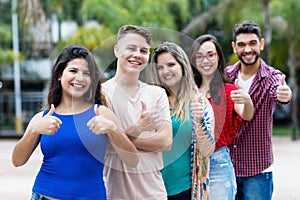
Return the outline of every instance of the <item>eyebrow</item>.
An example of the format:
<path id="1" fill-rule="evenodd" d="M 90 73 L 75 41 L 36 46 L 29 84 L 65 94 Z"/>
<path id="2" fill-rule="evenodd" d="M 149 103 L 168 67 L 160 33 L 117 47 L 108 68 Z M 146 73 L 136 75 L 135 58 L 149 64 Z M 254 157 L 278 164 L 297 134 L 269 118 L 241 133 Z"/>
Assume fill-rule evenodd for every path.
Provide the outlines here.
<path id="1" fill-rule="evenodd" d="M 137 45 L 133 44 L 127 44 L 126 47 L 132 46 L 133 47 L 137 47 Z M 149 50 L 151 48 L 149 47 L 141 47 L 141 49 L 145 49 Z"/>
<path id="2" fill-rule="evenodd" d="M 216 50 L 210 50 L 205 53 L 200 52 L 196 52 L 196 54 L 205 54 L 209 53 L 216 52 Z"/>
<path id="3" fill-rule="evenodd" d="M 258 43 L 260 41 L 258 41 L 254 39 L 246 42 L 242 41 L 237 41 L 237 43 L 244 43 L 244 44 L 248 43 L 257 42 Z"/>
<path id="4" fill-rule="evenodd" d="M 74 65 L 70 65 L 72 66 L 68 66 L 65 68 L 76 70 L 80 70 L 78 66 Z M 87 69 L 83 69 L 82 71 L 87 72 L 91 71 L 90 70 L 88 67 Z"/>

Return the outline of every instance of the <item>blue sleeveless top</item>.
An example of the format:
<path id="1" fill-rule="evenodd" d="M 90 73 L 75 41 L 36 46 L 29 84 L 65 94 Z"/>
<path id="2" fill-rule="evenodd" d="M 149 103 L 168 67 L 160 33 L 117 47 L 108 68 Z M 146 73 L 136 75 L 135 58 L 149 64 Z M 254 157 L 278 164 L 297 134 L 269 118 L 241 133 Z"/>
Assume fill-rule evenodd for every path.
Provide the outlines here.
<path id="1" fill-rule="evenodd" d="M 73 115 L 60 115 L 55 113 L 52 115 L 59 118 L 62 122 L 61 126 L 54 135 L 42 135 L 40 145 L 43 156 L 43 161 L 39 172 L 38 173 L 32 190 L 47 196 L 64 200 L 74 200 L 93 199 L 102 200 L 106 199 L 106 192 L 103 179 L 103 162 L 107 144 L 107 138 L 103 135 L 96 135 L 87 128 L 87 122 L 95 115 L 93 105 L 91 108 L 81 113 Z M 48 113 L 48 109 L 44 114 Z"/>

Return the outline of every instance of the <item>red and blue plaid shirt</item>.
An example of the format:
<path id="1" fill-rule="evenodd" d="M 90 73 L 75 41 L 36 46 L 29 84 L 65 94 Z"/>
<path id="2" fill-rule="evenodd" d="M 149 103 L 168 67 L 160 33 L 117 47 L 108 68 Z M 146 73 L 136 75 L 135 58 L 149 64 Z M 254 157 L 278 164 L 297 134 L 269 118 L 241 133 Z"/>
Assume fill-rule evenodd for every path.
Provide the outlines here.
<path id="1" fill-rule="evenodd" d="M 276 105 L 277 104 L 281 104 L 277 99 L 276 91 L 280 82 L 279 80 L 282 74 L 281 72 L 268 65 L 262 60 L 260 60 L 260 67 L 255 77 L 249 90 L 249 94 L 253 102 L 254 108 L 254 115 L 251 121 L 246 121 L 244 120 L 236 135 L 233 143 L 229 147 L 231 156 L 235 171 L 237 177 L 247 177 L 257 175 L 270 166 L 273 162 L 272 137 L 273 115 Z M 240 69 L 241 64 L 239 62 L 231 66 L 225 67 L 225 72 L 233 81 L 238 78 L 238 72 Z"/>

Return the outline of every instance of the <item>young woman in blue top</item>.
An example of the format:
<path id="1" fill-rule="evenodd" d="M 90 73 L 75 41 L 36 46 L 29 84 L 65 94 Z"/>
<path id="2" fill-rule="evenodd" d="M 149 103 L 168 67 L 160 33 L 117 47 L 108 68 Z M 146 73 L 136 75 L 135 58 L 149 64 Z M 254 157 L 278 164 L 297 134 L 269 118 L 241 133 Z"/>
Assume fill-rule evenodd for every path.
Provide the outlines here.
<path id="1" fill-rule="evenodd" d="M 164 42 L 156 47 L 153 52 L 151 63 L 152 63 L 152 74 L 155 83 L 165 88 L 168 96 L 172 123 L 173 137 L 172 149 L 168 152 L 163 152 L 164 166 L 162 173 L 169 200 L 191 200 L 206 199 L 208 196 L 208 163 L 207 163 L 209 155 L 214 151 L 215 144 L 213 136 L 214 118 L 212 108 L 207 99 L 203 97 L 199 98 L 199 93 L 196 84 L 194 83 L 192 70 L 187 55 L 181 47 L 174 43 Z M 190 105 L 194 101 L 199 101 L 203 104 L 202 111 L 196 115 L 191 116 Z"/>
<path id="2" fill-rule="evenodd" d="M 102 175 L 104 155 L 105 154 L 107 142 L 111 142 L 115 148 L 119 156 L 130 165 L 134 166 L 138 164 L 138 159 L 135 154 L 137 151 L 135 147 L 123 132 L 120 131 L 112 113 L 109 109 L 99 104 L 105 104 L 101 95 L 100 72 L 90 51 L 82 46 L 76 45 L 69 45 L 62 51 L 53 67 L 47 104 L 48 110 L 41 111 L 32 118 L 23 136 L 13 149 L 12 160 L 14 166 L 21 166 L 25 164 L 39 143 L 43 154 L 43 161 L 40 169 L 37 175 L 32 191 L 32 200 L 39 199 L 59 199 L 63 200 L 90 199 L 106 199 L 106 192 Z"/>

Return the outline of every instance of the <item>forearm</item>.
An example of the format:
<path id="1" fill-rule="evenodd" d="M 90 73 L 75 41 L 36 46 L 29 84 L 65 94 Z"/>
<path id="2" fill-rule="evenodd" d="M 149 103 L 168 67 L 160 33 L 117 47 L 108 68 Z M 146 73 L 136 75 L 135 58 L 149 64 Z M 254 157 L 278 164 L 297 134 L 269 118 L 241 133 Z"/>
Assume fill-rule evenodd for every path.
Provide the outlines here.
<path id="1" fill-rule="evenodd" d="M 208 135 L 204 135 L 206 136 L 203 136 L 199 138 L 198 137 L 199 146 L 198 146 L 200 153 L 203 157 L 207 157 L 211 155 L 214 152 L 215 148 L 215 143 L 216 145 L 214 138 Z"/>
<path id="2" fill-rule="evenodd" d="M 214 122 L 215 124 L 214 116 L 210 116 L 212 117 L 208 120 L 202 120 L 202 124 L 199 124 L 194 127 L 197 135 L 197 141 L 198 145 L 197 146 L 202 156 L 206 157 L 211 155 L 214 152 L 215 148 L 215 144 L 216 144 L 214 136 Z"/>
<path id="3" fill-rule="evenodd" d="M 163 138 L 158 135 L 155 135 L 150 137 L 144 138 L 137 138 L 133 139 L 133 142 L 136 147 L 141 150 L 151 152 L 158 152 L 167 151 L 171 150 L 171 146 L 172 140 L 170 140 L 167 138 Z"/>
<path id="4" fill-rule="evenodd" d="M 126 135 L 128 135 L 129 137 L 136 138 L 140 136 L 138 135 L 140 135 L 142 131 L 138 126 L 134 124 L 134 125 L 131 126 L 125 130 Z"/>
<path id="5" fill-rule="evenodd" d="M 15 146 L 12 153 L 12 162 L 15 167 L 21 166 L 25 164 L 28 160 L 37 146 L 40 140 L 40 134 L 35 134 L 31 131 L 29 130 L 27 131 L 26 131 L 24 135 Z"/>
<path id="6" fill-rule="evenodd" d="M 159 129 L 152 135 L 148 137 L 144 135 L 143 136 L 135 137 L 131 137 L 130 135 L 130 138 L 136 147 L 141 150 L 151 152 L 155 152 L 168 151 L 171 149 L 172 145 L 172 127 L 170 122 L 163 122 L 163 123 Z"/>
<path id="7" fill-rule="evenodd" d="M 121 159 L 129 165 L 134 167 L 135 166 L 137 165 L 139 160 L 138 156 L 138 152 L 136 148 L 132 142 L 129 139 L 126 134 L 122 133 L 117 127 L 112 133 L 106 134 L 110 142 L 118 154 Z"/>
<path id="8" fill-rule="evenodd" d="M 253 118 L 254 112 L 254 107 L 252 101 L 249 102 L 245 104 L 244 105 L 242 117 L 243 119 L 249 121 Z"/>

